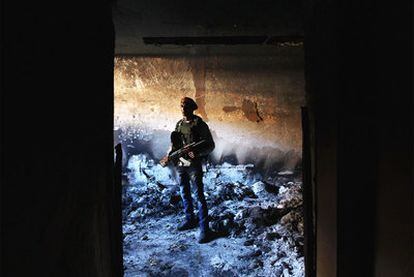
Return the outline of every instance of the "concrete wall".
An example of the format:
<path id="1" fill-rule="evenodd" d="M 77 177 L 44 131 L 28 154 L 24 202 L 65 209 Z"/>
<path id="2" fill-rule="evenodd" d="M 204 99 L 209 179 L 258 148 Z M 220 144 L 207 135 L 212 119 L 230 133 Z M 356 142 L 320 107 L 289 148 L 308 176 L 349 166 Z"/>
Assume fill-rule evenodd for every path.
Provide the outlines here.
<path id="1" fill-rule="evenodd" d="M 176 123 L 181 117 L 179 102 L 183 96 L 193 97 L 200 107 L 196 112 L 208 123 L 216 142 L 216 148 L 212 155 L 217 162 L 228 156 L 235 156 L 240 163 L 253 162 L 260 164 L 266 169 L 274 167 L 274 163 L 279 163 L 278 169 L 288 169 L 293 170 L 300 161 L 301 149 L 301 124 L 300 109 L 304 102 L 303 47 L 286 47 L 278 49 L 278 55 L 238 56 L 157 57 L 118 57 L 115 61 L 115 128 L 123 130 L 128 128 L 136 130 L 123 138 L 127 143 L 130 138 L 147 136 L 149 140 L 153 140 L 153 151 L 156 159 L 164 155 L 169 145 L 169 134 L 175 127 Z"/>

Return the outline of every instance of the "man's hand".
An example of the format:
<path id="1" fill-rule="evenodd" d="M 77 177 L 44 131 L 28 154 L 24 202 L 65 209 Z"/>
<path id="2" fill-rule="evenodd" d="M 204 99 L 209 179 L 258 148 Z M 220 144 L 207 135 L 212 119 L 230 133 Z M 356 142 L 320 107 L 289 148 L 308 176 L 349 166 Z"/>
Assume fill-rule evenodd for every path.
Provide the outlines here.
<path id="1" fill-rule="evenodd" d="M 195 154 L 191 149 L 191 147 L 185 146 L 184 147 L 185 154 L 186 152 L 190 158 L 193 159 L 197 156 Z"/>
<path id="2" fill-rule="evenodd" d="M 164 157 L 160 160 L 160 165 L 163 167 L 165 167 L 168 163 L 169 162 L 168 155 Z"/>

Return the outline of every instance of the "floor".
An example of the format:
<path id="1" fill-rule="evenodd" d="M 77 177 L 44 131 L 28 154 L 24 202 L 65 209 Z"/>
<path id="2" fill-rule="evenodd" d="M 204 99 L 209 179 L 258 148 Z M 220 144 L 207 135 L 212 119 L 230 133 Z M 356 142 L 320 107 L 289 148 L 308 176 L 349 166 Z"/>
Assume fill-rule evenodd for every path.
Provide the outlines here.
<path id="1" fill-rule="evenodd" d="M 143 154 L 131 158 L 127 168 L 123 199 L 124 266 L 125 276 L 300 276 L 304 276 L 302 199 L 300 173 L 285 172 L 264 178 L 254 170 L 254 165 L 232 165 L 227 163 L 219 165 L 207 165 L 204 177 L 205 193 L 209 208 L 210 226 L 220 237 L 204 245 L 197 242 L 198 228 L 186 231 L 177 231 L 176 227 L 184 218 L 178 187 L 174 177 L 174 171 L 170 168 L 163 168 Z"/>

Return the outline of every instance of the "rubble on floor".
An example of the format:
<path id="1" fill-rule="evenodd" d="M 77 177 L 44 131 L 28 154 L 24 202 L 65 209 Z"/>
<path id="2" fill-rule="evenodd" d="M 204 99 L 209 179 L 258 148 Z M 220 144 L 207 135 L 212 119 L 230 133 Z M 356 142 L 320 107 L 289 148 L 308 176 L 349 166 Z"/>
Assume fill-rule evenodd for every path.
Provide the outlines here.
<path id="1" fill-rule="evenodd" d="M 300 177 L 294 174 L 270 176 L 265 179 L 255 171 L 253 165 L 233 165 L 226 163 L 219 165 L 207 165 L 204 177 L 205 194 L 209 209 L 210 228 L 223 236 L 207 244 L 197 244 L 198 229 L 180 232 L 175 228 L 184 218 L 178 185 L 175 180 L 174 171 L 169 168 L 163 168 L 145 155 L 141 154 L 130 158 L 127 168 L 128 181 L 123 187 L 123 200 L 124 266 L 126 276 L 304 276 L 303 237 L 304 229 L 302 211 L 302 185 Z"/>

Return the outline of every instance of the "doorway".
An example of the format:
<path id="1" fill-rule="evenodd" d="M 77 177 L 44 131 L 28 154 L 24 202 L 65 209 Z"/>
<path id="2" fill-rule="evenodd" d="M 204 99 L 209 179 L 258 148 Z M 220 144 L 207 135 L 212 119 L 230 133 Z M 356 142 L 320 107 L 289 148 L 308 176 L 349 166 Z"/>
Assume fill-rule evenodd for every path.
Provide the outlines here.
<path id="1" fill-rule="evenodd" d="M 273 47 L 269 52 L 247 56 L 216 54 L 169 56 L 118 55 L 115 59 L 115 99 L 114 132 L 115 142 L 123 145 L 123 206 L 124 262 L 125 276 L 133 276 L 137 274 L 197 276 L 226 275 L 304 276 L 304 226 L 302 208 L 302 153 L 301 108 L 304 104 L 303 50 L 301 44 Z M 174 167 L 162 167 L 158 162 L 168 151 L 170 135 L 180 117 L 180 99 L 185 96 L 195 99 L 199 107 L 195 112 L 207 123 L 213 136 L 216 146 L 204 165 L 204 190 L 209 209 L 210 227 L 223 236 L 205 245 L 199 245 L 196 240 L 197 230 L 178 232 L 176 228 L 178 223 L 184 219 L 179 189 Z"/>

